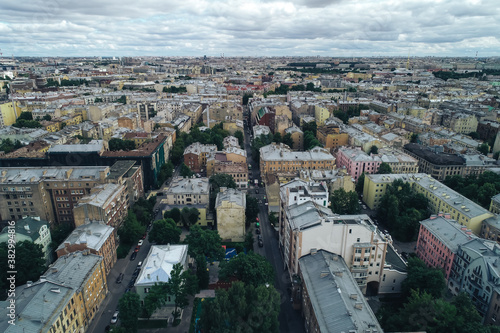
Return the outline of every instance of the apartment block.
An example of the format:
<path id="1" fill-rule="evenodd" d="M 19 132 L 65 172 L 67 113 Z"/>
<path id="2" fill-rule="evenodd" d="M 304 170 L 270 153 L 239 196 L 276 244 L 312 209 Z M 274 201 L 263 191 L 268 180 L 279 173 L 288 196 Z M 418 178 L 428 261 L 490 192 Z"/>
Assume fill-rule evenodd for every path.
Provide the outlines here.
<path id="1" fill-rule="evenodd" d="M 93 254 L 103 257 L 103 261 L 106 277 L 117 260 L 116 247 L 117 249 L 116 238 L 116 233 L 114 228 L 103 223 L 94 221 L 79 226 L 59 245 L 56 251 L 58 258 L 74 252 L 88 250 Z"/>
<path id="2" fill-rule="evenodd" d="M 306 152 L 292 151 L 287 145 L 274 143 L 260 148 L 260 171 L 262 176 L 263 176 L 269 173 L 284 173 L 297 174 L 302 170 L 330 170 L 335 168 L 335 158 L 331 155 L 327 149 L 316 147 Z"/>
<path id="3" fill-rule="evenodd" d="M 449 214 L 439 214 L 442 216 L 432 215 L 430 218 L 420 222 L 420 228 L 417 242 L 416 251 L 417 256 L 426 263 L 429 267 L 440 268 L 443 272 L 446 280 L 449 279 L 454 260 L 460 244 L 464 244 L 476 237 L 470 230 L 451 219 Z"/>
<path id="4" fill-rule="evenodd" d="M 117 229 L 121 226 L 126 216 L 129 205 L 129 198 L 125 186 L 117 184 L 106 184 L 102 185 L 98 185 L 92 189 L 91 193 L 81 198 L 73 210 L 75 226 L 80 226 L 90 221 L 102 221 L 106 224 Z"/>
<path id="5" fill-rule="evenodd" d="M 433 214 L 445 213 L 449 213 L 451 218 L 455 220 L 461 225 L 466 227 L 471 230 L 475 235 L 479 235 L 482 222 L 486 219 L 495 215 L 477 204 L 449 188 L 427 174 L 420 173 L 418 174 L 402 174 L 374 175 L 366 175 L 363 192 L 363 200 L 370 209 L 375 209 L 379 207 L 380 201 L 386 191 L 386 187 L 392 184 L 394 180 L 399 179 L 410 184 L 417 192 L 422 193 L 425 197 L 429 199 L 429 208 Z"/>
<path id="6" fill-rule="evenodd" d="M 161 202 L 167 205 L 209 205 L 209 182 L 208 178 L 190 178 L 176 177 L 171 180 L 170 186 L 163 191 L 164 197 Z"/>
<path id="7" fill-rule="evenodd" d="M 141 165 L 136 165 L 135 161 L 125 160 L 119 160 L 112 165 L 109 170 L 107 177 L 108 182 L 125 186 L 128 194 L 129 200 L 129 206 L 133 205 L 139 198 L 144 196 L 144 180 L 143 173 Z"/>
<path id="8" fill-rule="evenodd" d="M 349 136 L 346 132 L 341 131 L 341 127 L 337 124 L 331 124 L 327 125 L 318 127 L 317 132 L 317 139 L 322 143 L 325 148 L 331 149 L 335 149 L 342 146 L 346 146 L 348 144 Z"/>
<path id="9" fill-rule="evenodd" d="M 235 189 L 227 188 L 229 189 L 221 189 L 221 192 L 217 193 L 216 202 L 215 204 L 217 229 L 221 238 L 223 241 L 238 242 L 244 241 L 245 237 L 245 225 L 246 217 L 245 213 L 246 207 L 246 197 L 244 193 Z"/>
<path id="10" fill-rule="evenodd" d="M 377 172 L 382 162 L 381 158 L 377 155 L 370 154 L 370 156 L 359 148 L 342 147 L 337 151 L 336 158 L 336 162 L 337 168 L 345 168 L 348 174 L 350 174 L 354 180 L 358 181 L 357 180 L 362 173 L 371 174 Z"/>
<path id="11" fill-rule="evenodd" d="M 349 272 L 349 266 L 341 256 L 320 249 L 299 259 L 299 273 L 302 292 L 299 297 L 302 307 L 302 314 L 305 320 L 306 332 L 364 332 L 368 333 L 383 332 L 375 315 L 368 304 L 356 281 Z"/>
<path id="12" fill-rule="evenodd" d="M 207 160 L 210 154 L 214 153 L 218 150 L 216 145 L 206 145 L 196 142 L 187 147 L 184 152 L 184 163 L 194 172 L 203 172 L 206 168 Z"/>

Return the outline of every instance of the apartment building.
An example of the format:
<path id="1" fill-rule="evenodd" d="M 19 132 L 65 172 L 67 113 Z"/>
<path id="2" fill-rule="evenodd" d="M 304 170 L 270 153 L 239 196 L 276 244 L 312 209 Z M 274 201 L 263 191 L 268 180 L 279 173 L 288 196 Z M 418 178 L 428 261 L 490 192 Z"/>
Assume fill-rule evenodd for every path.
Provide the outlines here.
<path id="1" fill-rule="evenodd" d="M 362 148 L 356 148 L 342 147 L 338 149 L 336 156 L 336 162 L 337 168 L 345 168 L 348 174 L 350 174 L 355 181 L 357 180 L 362 173 L 371 174 L 377 172 L 382 162 L 381 158 L 377 155 L 370 154 L 369 155 L 360 149 Z"/>
<path id="2" fill-rule="evenodd" d="M 330 170 L 335 168 L 335 158 L 331 155 L 327 149 L 316 147 L 310 150 L 304 152 L 292 151 L 288 146 L 281 143 L 279 144 L 272 143 L 270 145 L 260 148 L 260 171 L 262 176 L 266 175 L 269 173 L 283 173 L 298 174 L 302 170 Z"/>
<path id="3" fill-rule="evenodd" d="M 478 125 L 478 121 L 475 115 L 462 113 L 455 113 L 451 118 L 449 122 L 449 128 L 453 131 L 457 133 L 464 134 L 468 134 L 472 132 L 476 132 Z"/>
<path id="4" fill-rule="evenodd" d="M 207 177 L 217 174 L 227 174 L 231 176 L 234 180 L 238 188 L 248 188 L 248 164 L 240 162 L 233 162 L 225 160 L 225 153 L 222 156 L 216 153 L 213 159 L 209 159 L 207 166 Z"/>
<path id="5" fill-rule="evenodd" d="M 464 244 L 470 240 L 477 237 L 469 230 L 455 221 L 450 219 L 450 214 L 440 214 L 440 216 L 433 214 L 430 218 L 420 222 L 420 226 L 416 249 L 416 255 L 430 267 L 439 268 L 443 271 L 446 280 L 448 281 L 459 244 Z"/>
<path id="6" fill-rule="evenodd" d="M 451 218 L 455 220 L 461 225 L 466 227 L 471 230 L 475 235 L 479 235 L 482 222 L 486 219 L 494 216 L 494 214 L 449 188 L 427 174 L 420 173 L 418 174 L 402 174 L 374 175 L 366 175 L 363 192 L 363 200 L 370 209 L 375 209 L 379 207 L 380 201 L 386 191 L 386 187 L 392 184 L 394 180 L 398 179 L 410 183 L 413 189 L 422 194 L 429 199 L 429 208 L 433 214 L 445 213 L 449 213 Z"/>
<path id="7" fill-rule="evenodd" d="M 165 283 L 169 281 L 174 265 L 179 263 L 183 266 L 184 270 L 188 269 L 188 245 L 172 245 L 152 245 L 146 258 L 144 261 L 140 272 L 135 283 L 136 292 L 140 297 L 142 303 L 153 286 L 159 283 Z M 174 296 L 166 296 L 166 305 L 174 305 L 175 300 Z"/>
<path id="8" fill-rule="evenodd" d="M 483 320 L 483 325 L 498 325 L 498 321 L 500 314 L 500 293 L 498 289 L 498 278 L 500 274 L 499 261 L 500 263 L 500 245 L 493 241 L 476 238 L 470 240 L 463 244 L 459 244 L 448 283 L 448 288 L 454 296 L 460 292 L 466 292 L 471 298 Z"/>
<path id="9" fill-rule="evenodd" d="M 52 260 L 50 244 L 52 240 L 49 228 L 50 227 L 48 221 L 41 220 L 40 217 L 33 216 L 35 217 L 26 217 L 17 221 L 14 226 L 15 230 L 15 242 L 29 241 L 39 245 L 42 247 L 42 251 L 47 264 L 49 264 Z M 5 227 L 0 234 L 0 243 L 7 242 L 9 241 L 10 235 L 9 228 Z"/>
<path id="10" fill-rule="evenodd" d="M 81 197 L 77 204 L 73 210 L 75 226 L 80 226 L 84 224 L 88 221 L 102 221 L 107 225 L 118 229 L 122 224 L 126 216 L 129 205 L 129 198 L 125 186 L 117 184 L 107 183 L 109 184 L 98 185 L 94 187 L 88 195 Z"/>
<path id="11" fill-rule="evenodd" d="M 346 146 L 348 144 L 349 136 L 346 132 L 341 131 L 341 127 L 337 124 L 328 124 L 330 125 L 321 126 L 317 128 L 317 139 L 322 143 L 325 148 L 331 149 L 335 149 L 342 146 Z"/>
<path id="12" fill-rule="evenodd" d="M 367 333 L 384 332 L 367 302 L 355 279 L 348 273 L 350 268 L 341 256 L 324 250 L 318 250 L 299 259 L 299 274 L 302 292 L 298 297 L 301 304 L 302 314 L 305 320 L 305 326 L 306 332 L 363 332 Z"/>
<path id="13" fill-rule="evenodd" d="M 303 150 L 304 136 L 302 130 L 298 127 L 294 125 L 285 129 L 285 135 L 289 133 L 293 142 L 292 149 L 301 151 Z"/>
<path id="14" fill-rule="evenodd" d="M 218 233 L 223 241 L 236 242 L 242 242 L 245 238 L 245 227 L 246 217 L 245 213 L 246 207 L 246 197 L 244 193 L 238 190 L 229 188 L 225 189 L 221 188 L 221 192 L 217 193 L 215 205 L 216 215 L 216 222 Z"/>
<path id="15" fill-rule="evenodd" d="M 37 282 L 30 282 L 16 289 L 16 325 L 11 325 L 5 320 L 0 321 L 0 330 L 4 332 L 38 332 L 51 333 L 84 332 L 92 321 L 106 295 L 108 290 L 102 257 L 85 252 L 76 252 L 59 258 L 40 278 Z M 0 313 L 5 319 L 7 316 L 7 302 L 3 301 L 0 308 Z"/>
<path id="16" fill-rule="evenodd" d="M 169 187 L 164 190 L 164 197 L 161 202 L 167 205 L 209 205 L 209 182 L 208 178 L 190 178 L 176 177 L 172 179 Z"/>
<path id="17" fill-rule="evenodd" d="M 144 180 L 143 173 L 141 165 L 136 165 L 135 161 L 125 160 L 119 160 L 113 164 L 110 168 L 107 178 L 108 182 L 125 186 L 129 199 L 129 206 L 133 205 L 139 198 L 144 196 Z"/>
<path id="18" fill-rule="evenodd" d="M 403 267 L 400 271 L 392 271 L 398 264 L 393 266 L 386 263 L 389 241 L 384 235 L 380 234 L 367 215 L 336 215 L 328 208 L 318 205 L 312 201 L 292 205 L 285 209 L 283 216 L 284 232 L 281 240 L 281 248 L 285 266 L 291 276 L 298 273 L 298 262 L 300 258 L 319 249 L 334 253 L 345 259 L 350 271 L 363 293 L 369 289 L 377 293 L 384 283 L 394 280 L 392 290 L 385 287 L 386 292 L 400 293 L 400 284 L 406 277 L 405 266 L 401 259 L 399 265 Z"/>
<path id="19" fill-rule="evenodd" d="M 114 228 L 103 223 L 94 221 L 76 227 L 72 232 L 58 247 L 56 251 L 58 258 L 74 252 L 88 250 L 93 254 L 101 256 L 103 259 L 105 274 L 107 276 L 117 260 L 117 255 L 116 250 L 117 246 L 116 241 L 116 233 Z"/>
<path id="20" fill-rule="evenodd" d="M 218 150 L 216 145 L 206 145 L 196 142 L 187 147 L 184 152 L 184 163 L 194 172 L 202 172 L 206 170 L 207 160 L 210 154 L 214 153 Z"/>
<path id="21" fill-rule="evenodd" d="M 50 225 L 63 223 L 74 224 L 74 219 L 72 211 L 79 199 L 90 193 L 91 189 L 97 185 L 105 183 L 109 168 L 104 166 L 100 167 L 93 166 L 83 167 L 50 167 L 3 168 L 0 174 L 0 200 L 6 204 L 0 206 L 0 216 L 2 220 L 18 220 L 26 216 L 38 216 L 44 220 L 48 221 Z"/>

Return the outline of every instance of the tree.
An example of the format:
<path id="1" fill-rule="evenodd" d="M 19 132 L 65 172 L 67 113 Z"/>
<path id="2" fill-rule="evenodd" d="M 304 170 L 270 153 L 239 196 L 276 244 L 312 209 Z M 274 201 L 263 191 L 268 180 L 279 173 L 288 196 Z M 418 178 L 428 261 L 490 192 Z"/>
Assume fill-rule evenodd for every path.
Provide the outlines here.
<path id="1" fill-rule="evenodd" d="M 127 102 L 127 100 L 126 95 L 122 95 L 121 97 L 116 100 L 116 102 L 124 104 L 128 103 Z"/>
<path id="2" fill-rule="evenodd" d="M 410 142 L 413 143 L 418 143 L 418 135 L 417 133 L 413 133 L 411 136 Z"/>
<path id="3" fill-rule="evenodd" d="M 21 113 L 17 119 L 18 120 L 33 120 L 33 117 L 32 112 L 24 111 L 22 112 Z"/>
<path id="4" fill-rule="evenodd" d="M 189 304 L 188 299 L 188 295 L 194 295 L 198 290 L 198 283 L 195 276 L 189 271 L 184 271 L 184 266 L 180 263 L 176 263 L 173 267 L 172 271 L 171 271 L 169 280 L 165 284 L 166 290 L 168 295 L 172 296 L 174 299 L 175 308 L 173 313 L 175 318 L 179 316 L 178 308 L 184 308 Z"/>
<path id="5" fill-rule="evenodd" d="M 330 197 L 331 207 L 332 212 L 343 215 L 348 214 L 355 214 L 360 212 L 359 200 L 356 192 L 351 191 L 347 192 L 342 188 L 334 191 Z"/>
<path id="6" fill-rule="evenodd" d="M 208 287 L 210 278 L 208 269 L 206 259 L 204 255 L 199 255 L 195 258 L 196 266 L 196 276 L 198 281 L 199 289 L 207 289 Z"/>
<path id="7" fill-rule="evenodd" d="M 26 241 L 17 242 L 15 245 L 15 254 L 18 259 L 15 263 L 16 276 L 15 283 L 16 286 L 22 285 L 29 281 L 37 281 L 41 275 L 45 270 L 45 260 L 41 245 L 26 240 Z M 0 290 L 4 290 L 8 288 L 7 271 L 13 271 L 8 260 L 9 258 L 8 244 L 5 242 L 0 243 Z"/>
<path id="8" fill-rule="evenodd" d="M 49 115 L 47 114 L 43 116 L 42 119 L 47 121 L 51 121 L 52 117 Z"/>
<path id="9" fill-rule="evenodd" d="M 478 148 L 478 150 L 481 154 L 485 155 L 488 155 L 489 149 L 489 145 L 486 143 L 481 144 Z"/>
<path id="10" fill-rule="evenodd" d="M 122 242 L 126 244 L 130 244 L 130 245 L 134 244 L 145 231 L 145 226 L 142 226 L 138 221 L 136 216 L 131 209 L 128 212 L 127 216 L 124 221 L 123 225 L 119 228 L 118 233 Z"/>
<path id="11" fill-rule="evenodd" d="M 43 127 L 38 121 L 32 120 L 19 119 L 13 124 L 12 125 L 13 127 L 22 128 L 38 128 Z"/>
<path id="12" fill-rule="evenodd" d="M 219 289 L 216 292 L 216 298 L 212 301 L 205 301 L 203 304 L 203 315 L 200 322 L 201 326 L 205 332 L 242 332 L 253 333 L 262 332 L 277 333 L 279 330 L 279 324 L 278 319 L 280 308 L 280 295 L 272 285 L 260 285 L 256 287 L 239 282 L 235 282 L 229 290 Z"/>
<path id="13" fill-rule="evenodd" d="M 291 133 L 286 133 L 283 137 L 283 138 L 282 142 L 286 145 L 290 147 L 293 147 L 294 143 Z"/>
<path id="14" fill-rule="evenodd" d="M 225 251 L 222 247 L 221 240 L 220 236 L 216 230 L 203 230 L 199 225 L 193 225 L 190 229 L 190 233 L 186 237 L 185 241 L 188 245 L 188 252 L 191 257 L 195 257 L 198 255 L 203 255 L 209 258 L 209 259 L 217 261 L 222 259 L 225 255 Z"/>
<path id="15" fill-rule="evenodd" d="M 244 135 L 242 131 L 239 130 L 235 132 L 234 135 L 238 140 L 238 142 L 240 146 L 240 148 L 241 146 L 243 150 L 244 148 Z"/>
<path id="16" fill-rule="evenodd" d="M 255 287 L 262 284 L 272 284 L 274 279 L 274 270 L 270 263 L 262 256 L 252 251 L 247 254 L 240 253 L 235 257 L 228 261 L 223 261 L 220 267 L 219 276 L 222 280 L 226 280 L 231 277 L 235 277 L 246 284 L 250 284 Z"/>
<path id="17" fill-rule="evenodd" d="M 193 174 L 193 173 L 189 167 L 184 163 L 181 164 L 180 174 L 182 177 L 187 178 L 191 177 Z"/>
<path id="18" fill-rule="evenodd" d="M 426 265 L 422 260 L 416 257 L 410 257 L 408 260 L 407 270 L 408 274 L 406 279 L 402 283 L 402 289 L 403 295 L 410 296 L 410 291 L 414 290 L 420 293 L 427 293 L 434 298 L 438 298 L 442 296 L 443 291 L 445 290 L 446 284 L 443 272 L 440 269 L 428 267 Z"/>
<path id="19" fill-rule="evenodd" d="M 193 207 L 192 208 L 184 207 L 181 212 L 181 220 L 185 228 L 189 229 L 189 228 L 197 223 L 199 219 L 200 213 L 197 208 Z"/>
<path id="20" fill-rule="evenodd" d="M 479 134 L 476 132 L 472 132 L 468 134 L 471 138 L 475 140 L 479 139 Z"/>
<path id="21" fill-rule="evenodd" d="M 378 154 L 378 147 L 374 145 L 372 146 L 371 146 L 370 150 L 370 154 Z"/>
<path id="22" fill-rule="evenodd" d="M 159 244 L 157 245 L 172 244 L 177 244 L 180 240 L 180 236 L 182 232 L 180 228 L 176 224 L 174 220 L 170 218 L 164 219 L 155 221 L 151 230 L 148 237 L 149 242 Z"/>
<path id="23" fill-rule="evenodd" d="M 246 217 L 246 221 L 250 223 L 256 221 L 259 211 L 259 207 L 258 200 L 255 198 L 247 194 L 246 197 L 246 208 L 245 213 Z"/>
<path id="24" fill-rule="evenodd" d="M 379 167 L 377 174 L 390 174 L 392 173 L 392 169 L 388 163 L 384 162 L 382 162 Z M 373 147 L 375 147 L 374 145 Z"/>
<path id="25" fill-rule="evenodd" d="M 274 227 L 277 227 L 279 222 L 278 219 L 278 218 L 275 212 L 271 212 L 269 215 L 269 220 L 270 224 Z"/>
<path id="26" fill-rule="evenodd" d="M 362 194 L 364 190 L 365 173 L 363 172 L 358 178 L 355 189 L 358 194 Z"/>
<path id="27" fill-rule="evenodd" d="M 168 178 L 172 177 L 174 169 L 175 168 L 171 160 L 169 160 L 169 161 L 161 166 L 160 171 L 158 177 L 158 185 L 161 186 Z"/>
<path id="28" fill-rule="evenodd" d="M 316 137 L 317 129 L 317 123 L 314 121 L 310 121 L 312 122 L 305 122 L 302 126 L 302 130 L 304 133 L 305 135 L 305 132 L 309 131 L 314 135 L 312 136 Z"/>
<path id="29" fill-rule="evenodd" d="M 305 132 L 304 133 L 304 150 L 309 150 L 317 146 L 321 147 L 322 145 L 313 133 L 312 131 L 307 131 Z"/>
<path id="30" fill-rule="evenodd" d="M 119 316 L 121 322 L 121 326 L 125 328 L 129 333 L 136 333 L 138 329 L 138 321 L 139 311 L 137 310 L 141 308 L 140 300 L 140 296 L 135 293 L 130 292 L 124 294 L 120 299 L 118 304 Z"/>
<path id="31" fill-rule="evenodd" d="M 244 248 L 248 249 L 246 250 L 249 251 L 253 251 L 254 247 L 254 238 L 253 233 L 254 232 L 250 231 L 245 235 L 244 244 Z"/>
<path id="32" fill-rule="evenodd" d="M 0 147 L 0 151 L 2 151 L 6 153 L 6 154 L 23 147 L 23 145 L 19 140 L 15 140 L 13 143 L 12 140 L 8 138 L 5 139 L 1 140 Z"/>
<path id="33" fill-rule="evenodd" d="M 131 140 L 124 140 L 116 138 L 111 138 L 108 143 L 109 149 L 111 151 L 116 151 L 123 150 L 127 151 L 135 149 L 135 142 Z"/>
<path id="34" fill-rule="evenodd" d="M 273 142 L 277 143 L 281 143 L 283 139 L 282 140 L 282 136 L 280 132 L 276 132 L 275 134 L 274 132 L 273 141 Z"/>

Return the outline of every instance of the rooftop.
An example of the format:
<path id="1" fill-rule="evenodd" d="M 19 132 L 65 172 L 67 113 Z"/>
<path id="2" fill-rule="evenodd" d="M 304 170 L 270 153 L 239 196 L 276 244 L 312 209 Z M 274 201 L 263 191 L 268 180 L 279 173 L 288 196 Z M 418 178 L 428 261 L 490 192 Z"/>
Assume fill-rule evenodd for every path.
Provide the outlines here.
<path id="1" fill-rule="evenodd" d="M 176 177 L 173 178 L 169 187 L 165 192 L 166 195 L 179 194 L 209 194 L 209 182 L 208 178 L 190 178 Z"/>
<path id="2" fill-rule="evenodd" d="M 65 248 L 65 244 L 86 244 L 86 248 L 93 249 L 99 251 L 102 246 L 109 237 L 113 237 L 112 235 L 114 228 L 105 224 L 97 222 L 92 222 L 76 227 L 75 229 L 58 247 L 56 250 L 60 250 Z"/>
<path id="3" fill-rule="evenodd" d="M 229 188 L 225 190 L 225 191 L 217 193 L 216 201 L 215 206 L 216 208 L 220 206 L 224 200 L 225 201 L 233 202 L 240 206 L 244 208 L 246 208 L 246 196 L 240 191 L 236 189 Z"/>
<path id="4" fill-rule="evenodd" d="M 299 259 L 299 269 L 302 275 L 314 313 L 321 332 L 359 332 L 374 328 L 379 332 L 383 332 L 375 316 L 354 279 L 350 273 L 349 269 L 341 256 L 321 250 L 313 255 L 307 255 Z"/>
<path id="5" fill-rule="evenodd" d="M 143 265 L 139 275 L 137 278 L 135 285 L 153 285 L 159 282 L 168 282 L 170 278 L 172 269 L 175 264 L 180 263 L 184 265 L 187 258 L 188 245 L 152 245 Z"/>

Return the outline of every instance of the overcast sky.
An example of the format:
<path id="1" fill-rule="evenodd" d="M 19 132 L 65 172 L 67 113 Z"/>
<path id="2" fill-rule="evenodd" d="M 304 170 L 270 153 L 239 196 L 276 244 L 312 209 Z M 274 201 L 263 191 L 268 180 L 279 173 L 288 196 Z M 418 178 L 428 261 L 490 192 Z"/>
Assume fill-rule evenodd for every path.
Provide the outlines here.
<path id="1" fill-rule="evenodd" d="M 291 0 L 285 1 L 263 0 L 35 0 L 0 0 L 0 48 L 4 56 L 134 56 L 147 55 L 170 56 L 219 56 L 223 53 L 227 56 L 297 56 L 301 55 L 340 56 L 408 56 L 475 56 L 477 51 L 479 57 L 500 55 L 500 0 Z"/>

